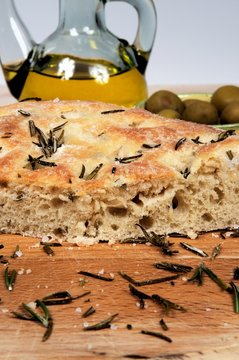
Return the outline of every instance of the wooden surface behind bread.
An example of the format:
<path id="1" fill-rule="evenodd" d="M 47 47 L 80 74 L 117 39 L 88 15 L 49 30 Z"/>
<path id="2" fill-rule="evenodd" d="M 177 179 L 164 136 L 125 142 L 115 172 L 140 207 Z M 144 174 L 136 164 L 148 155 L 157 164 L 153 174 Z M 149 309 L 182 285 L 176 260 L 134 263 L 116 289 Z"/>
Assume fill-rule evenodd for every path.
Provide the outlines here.
<path id="1" fill-rule="evenodd" d="M 238 285 L 238 281 L 233 280 L 233 270 L 238 266 L 239 250 L 237 238 L 228 238 L 224 241 L 217 233 L 200 236 L 199 240 L 177 239 L 169 239 L 176 244 L 172 247 L 180 252 L 172 257 L 163 256 L 158 248 L 152 246 L 125 244 L 109 246 L 105 244 L 100 244 L 89 247 L 78 247 L 65 244 L 61 247 L 53 248 L 55 255 L 51 257 L 46 254 L 37 239 L 6 235 L 0 236 L 0 243 L 5 246 L 0 253 L 9 259 L 9 271 L 15 269 L 20 273 L 16 279 L 14 290 L 10 292 L 5 287 L 3 276 L 5 266 L 0 264 L 1 277 L 0 286 L 1 301 L 0 306 L 1 353 L 0 358 L 5 359 L 93 359 L 126 359 L 139 358 L 152 359 L 235 360 L 239 357 L 238 334 L 238 314 L 234 313 L 233 297 L 221 289 L 209 277 L 205 275 L 203 286 L 187 283 L 186 279 L 192 276 L 194 270 L 202 261 L 219 277 L 227 284 L 232 280 Z M 156 269 L 154 263 L 164 261 L 192 266 L 193 270 L 189 274 L 184 274 L 174 281 L 174 285 L 169 281 L 165 283 L 135 287 L 140 291 L 150 295 L 157 294 L 184 307 L 188 311 L 182 312 L 174 310 L 166 316 L 161 308 L 147 298 L 145 309 L 139 309 L 139 300 L 129 292 L 128 282 L 121 277 L 118 272 L 123 271 L 138 281 L 174 275 L 168 271 Z M 90 291 L 91 293 L 69 304 L 49 307 L 54 323 L 53 331 L 50 337 L 45 343 L 41 342 L 45 329 L 37 323 L 16 319 L 11 312 L 20 311 L 22 302 L 28 303 L 52 293 L 68 290 L 73 297 Z M 112 323 L 112 328 L 95 331 L 84 331 L 83 326 L 86 321 L 90 326 L 117 313 L 119 314 Z M 202 258 L 180 247 L 181 240 L 208 252 L 209 258 Z M 172 343 L 150 336 L 141 334 L 141 330 L 158 331 L 171 338 Z M 78 271 L 87 271 L 107 277 L 114 277 L 114 281 L 108 282 L 80 275 Z M 221 254 L 213 261 L 209 259 L 213 248 L 222 242 Z M 23 255 L 15 259 L 9 258 L 18 243 Z M 81 316 L 91 305 L 96 309 L 95 313 L 85 319 Z M 158 323 L 163 318 L 169 328 L 165 332 Z M 84 286 L 80 286 L 83 278 L 87 281 Z M 127 329 L 127 325 L 132 325 L 132 329 Z"/>

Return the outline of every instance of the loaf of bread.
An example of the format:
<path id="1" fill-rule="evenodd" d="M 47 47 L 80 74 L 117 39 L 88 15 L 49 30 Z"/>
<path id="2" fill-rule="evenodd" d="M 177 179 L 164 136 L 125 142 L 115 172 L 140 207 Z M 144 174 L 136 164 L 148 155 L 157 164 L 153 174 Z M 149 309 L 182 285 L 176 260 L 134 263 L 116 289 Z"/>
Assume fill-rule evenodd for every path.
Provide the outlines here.
<path id="1" fill-rule="evenodd" d="M 142 229 L 159 234 L 181 233 L 192 238 L 199 232 L 227 228 L 237 228 L 239 224 L 239 207 L 237 201 L 239 189 L 239 138 L 234 131 L 224 131 L 208 126 L 172 119 L 165 119 L 141 109 L 128 109 L 105 103 L 55 100 L 46 102 L 29 101 L 0 107 L 0 231 L 38 237 L 47 236 L 80 244 L 92 244 L 100 241 L 117 242 L 142 236 Z"/>

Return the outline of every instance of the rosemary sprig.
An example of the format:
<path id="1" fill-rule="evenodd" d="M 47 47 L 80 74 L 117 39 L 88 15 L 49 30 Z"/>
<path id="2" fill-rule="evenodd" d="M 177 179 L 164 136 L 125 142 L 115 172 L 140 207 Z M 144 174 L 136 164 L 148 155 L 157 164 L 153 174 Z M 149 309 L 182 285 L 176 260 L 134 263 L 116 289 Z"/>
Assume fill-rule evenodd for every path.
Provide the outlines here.
<path id="1" fill-rule="evenodd" d="M 208 254 L 204 251 L 189 244 L 184 242 L 180 242 L 180 245 L 187 250 L 188 250 L 202 257 L 208 257 Z"/>
<path id="2" fill-rule="evenodd" d="M 8 290 L 11 291 L 12 291 L 15 284 L 15 282 L 17 274 L 16 270 L 14 269 L 10 271 L 9 270 L 7 266 L 4 272 L 4 276 L 5 284 Z"/>
<path id="3" fill-rule="evenodd" d="M 101 330 L 107 328 L 109 328 L 111 324 L 111 323 L 114 319 L 114 318 L 118 316 L 118 313 L 115 314 L 104 320 L 96 324 L 87 326 L 83 328 L 84 331 Z"/>
<path id="4" fill-rule="evenodd" d="M 113 281 L 115 279 L 112 277 L 105 277 L 98 274 L 91 273 L 87 271 L 79 271 L 78 274 L 79 274 L 90 277 L 101 280 L 111 282 L 109 281 Z"/>
<path id="5" fill-rule="evenodd" d="M 151 243 L 153 245 L 161 248 L 163 254 L 171 256 L 179 252 L 176 250 L 171 250 L 171 246 L 175 243 L 170 242 L 167 240 L 165 235 L 159 235 L 153 232 L 148 233 L 145 228 L 141 225 L 140 224 L 136 224 L 142 231 L 146 240 L 147 241 Z"/>
<path id="6" fill-rule="evenodd" d="M 189 280 L 188 278 L 188 282 L 193 282 L 197 281 L 199 286 L 203 284 L 203 280 L 202 275 L 204 273 L 213 281 L 223 290 L 225 290 L 229 292 L 232 290 L 230 286 L 228 285 L 223 281 L 209 268 L 203 263 L 201 263 L 196 269 L 193 275 Z"/>
<path id="7" fill-rule="evenodd" d="M 36 304 L 38 308 L 39 306 L 43 312 L 43 316 L 33 310 L 28 304 L 23 303 L 22 306 L 27 315 L 23 313 L 13 312 L 13 315 L 18 318 L 24 320 L 28 320 L 35 321 L 40 324 L 44 326 L 46 330 L 42 338 L 43 342 L 47 340 L 50 336 L 52 332 L 53 328 L 53 320 L 49 311 L 46 305 L 40 300 L 36 300 Z"/>
<path id="8" fill-rule="evenodd" d="M 45 135 L 45 133 L 39 128 L 35 125 L 34 121 L 30 120 L 29 123 L 30 136 L 32 137 L 37 136 L 38 142 L 39 143 L 33 142 L 33 143 L 39 147 L 40 147 L 43 154 L 46 158 L 50 157 L 56 152 L 58 148 L 62 146 L 63 139 L 64 133 L 64 128 L 63 130 L 61 129 L 65 126 L 66 122 L 55 127 L 51 131 L 50 129 L 49 134 Z M 61 130 L 62 130 L 58 137 L 57 135 L 56 137 L 56 133 Z"/>
<path id="9" fill-rule="evenodd" d="M 177 310 L 182 312 L 186 312 L 186 309 L 180 305 L 162 297 L 156 294 L 155 294 L 151 296 L 151 297 L 154 302 L 162 307 L 166 315 L 167 314 L 168 314 L 170 310 Z"/>
<path id="10" fill-rule="evenodd" d="M 219 142 L 224 140 L 230 136 L 236 135 L 236 131 L 234 129 L 231 129 L 227 130 L 223 132 L 222 132 L 218 135 L 218 139 L 216 140 L 211 140 L 211 143 L 214 143 Z"/>
<path id="11" fill-rule="evenodd" d="M 50 336 L 52 332 L 53 328 L 53 320 L 49 311 L 45 304 L 40 300 L 36 300 L 36 306 L 41 308 L 43 315 L 41 315 L 35 311 L 27 304 L 23 303 L 22 306 L 25 313 L 21 313 L 13 311 L 13 315 L 17 318 L 23 320 L 34 321 L 44 326 L 46 329 L 45 333 L 43 335 L 42 340 L 43 342 L 47 340 Z"/>
<path id="12" fill-rule="evenodd" d="M 165 277 L 150 279 L 141 281 L 137 281 L 135 280 L 124 272 L 123 271 L 119 271 L 119 274 L 126 280 L 132 284 L 136 286 L 142 286 L 156 284 L 165 282 L 170 281 L 177 279 L 180 275 L 180 274 Z"/>
<path id="13" fill-rule="evenodd" d="M 190 272 L 193 268 L 190 266 L 180 264 L 165 262 L 161 262 L 159 263 L 155 263 L 154 265 L 156 268 L 166 270 L 177 273 L 186 273 Z"/>
<path id="14" fill-rule="evenodd" d="M 35 170 L 37 164 L 43 166 L 53 167 L 57 166 L 54 162 L 50 162 L 41 160 L 43 157 L 43 155 L 39 156 L 40 157 L 35 158 L 30 155 L 28 155 L 28 159 L 27 160 L 30 164 L 32 168 L 32 170 Z"/>
<path id="15" fill-rule="evenodd" d="M 166 341 L 170 343 L 172 342 L 172 339 L 159 332 L 145 330 L 141 330 L 141 333 L 144 334 L 148 335 L 153 336 Z"/>

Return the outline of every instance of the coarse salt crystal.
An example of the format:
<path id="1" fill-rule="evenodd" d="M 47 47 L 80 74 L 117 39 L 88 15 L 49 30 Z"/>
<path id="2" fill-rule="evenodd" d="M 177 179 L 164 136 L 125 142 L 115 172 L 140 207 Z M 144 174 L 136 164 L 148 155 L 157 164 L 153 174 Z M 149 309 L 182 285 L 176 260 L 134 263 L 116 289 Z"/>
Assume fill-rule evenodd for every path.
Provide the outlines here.
<path id="1" fill-rule="evenodd" d="M 20 250 L 19 250 L 15 252 L 15 254 L 17 257 L 21 257 L 23 254 L 24 253 Z"/>
<path id="2" fill-rule="evenodd" d="M 31 269 L 27 269 L 26 272 L 27 275 L 32 273 L 32 270 Z"/>
<path id="3" fill-rule="evenodd" d="M 36 307 L 36 303 L 37 302 L 33 301 L 27 304 L 30 308 L 34 310 L 35 308 L 36 310 L 37 305 Z"/>
<path id="4" fill-rule="evenodd" d="M 8 309 L 4 308 L 0 310 L 3 312 L 1 313 L 8 313 L 10 311 Z"/>
<path id="5" fill-rule="evenodd" d="M 84 322 L 83 325 L 84 328 L 87 328 L 89 326 L 88 322 Z"/>
<path id="6" fill-rule="evenodd" d="M 18 270 L 17 274 L 19 275 L 23 275 L 25 271 L 25 269 L 21 268 L 23 269 Z"/>
<path id="7" fill-rule="evenodd" d="M 115 330 L 119 327 L 118 326 L 114 324 L 110 324 L 110 328 L 111 330 Z"/>
<path id="8" fill-rule="evenodd" d="M 42 238 L 42 242 L 46 243 L 44 242 L 50 242 L 51 239 L 52 238 L 46 235 L 45 234 Z"/>
<path id="9" fill-rule="evenodd" d="M 103 267 L 100 271 L 99 269 L 98 275 L 103 275 L 105 271 L 104 271 Z"/>
<path id="10" fill-rule="evenodd" d="M 75 312 L 80 313 L 82 312 L 82 309 L 79 307 L 78 306 L 75 310 Z"/>

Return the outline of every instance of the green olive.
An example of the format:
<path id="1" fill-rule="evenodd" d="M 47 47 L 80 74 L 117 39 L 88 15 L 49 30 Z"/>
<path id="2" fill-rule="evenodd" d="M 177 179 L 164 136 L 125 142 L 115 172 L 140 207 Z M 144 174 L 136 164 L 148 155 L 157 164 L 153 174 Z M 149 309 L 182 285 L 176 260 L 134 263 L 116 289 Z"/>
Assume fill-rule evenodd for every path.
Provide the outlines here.
<path id="1" fill-rule="evenodd" d="M 218 122 L 218 113 L 216 107 L 212 104 L 206 101 L 198 100 L 197 100 L 193 102 L 188 106 L 187 106 L 182 115 L 182 119 L 189 121 L 194 122 L 211 125 L 219 123 Z"/>
<path id="2" fill-rule="evenodd" d="M 193 103 L 194 102 L 199 100 L 197 99 L 190 98 L 183 100 L 183 101 L 185 108 Z"/>
<path id="3" fill-rule="evenodd" d="M 226 86 L 219 87 L 213 94 L 211 99 L 211 103 L 215 105 L 219 113 L 221 113 L 226 106 L 231 102 L 239 100 L 239 87 L 232 85 L 224 85 Z"/>
<path id="4" fill-rule="evenodd" d="M 181 119 L 182 117 L 180 113 L 172 109 L 165 109 L 161 110 L 158 114 L 159 115 L 166 118 L 177 119 Z"/>
<path id="5" fill-rule="evenodd" d="M 239 123 L 239 99 L 238 101 L 234 101 L 228 104 L 224 109 L 221 115 L 221 122 L 227 124 Z"/>
<path id="6" fill-rule="evenodd" d="M 183 114 L 182 113 L 184 109 L 184 105 L 181 99 L 174 93 L 170 91 L 166 90 L 159 90 L 149 97 L 147 101 L 146 100 L 145 108 L 150 112 L 158 114 L 161 110 L 166 109 L 171 109 L 176 111 L 181 114 Z"/>

